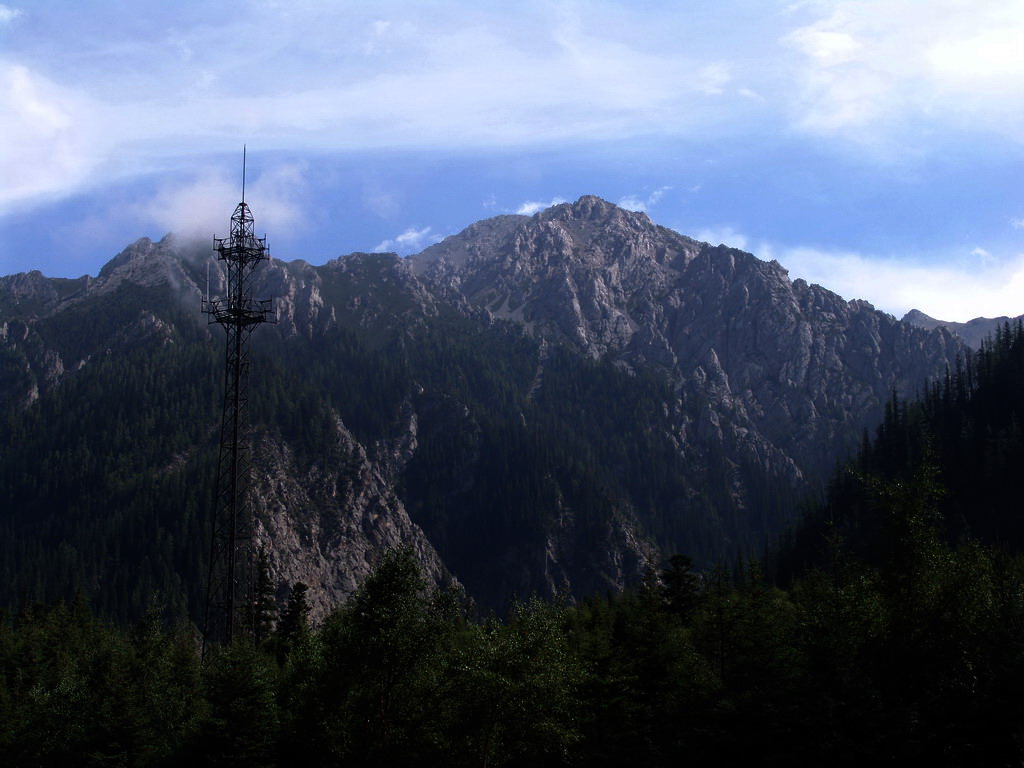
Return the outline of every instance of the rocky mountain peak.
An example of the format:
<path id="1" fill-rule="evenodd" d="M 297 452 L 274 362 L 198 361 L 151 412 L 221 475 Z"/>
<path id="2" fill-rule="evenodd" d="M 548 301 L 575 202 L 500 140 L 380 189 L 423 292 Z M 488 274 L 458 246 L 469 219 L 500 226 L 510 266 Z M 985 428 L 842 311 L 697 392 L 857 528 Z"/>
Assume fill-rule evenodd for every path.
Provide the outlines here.
<path id="1" fill-rule="evenodd" d="M 915 308 L 912 309 L 903 316 L 902 321 L 923 328 L 930 330 L 943 325 L 944 321 L 938 320 Z"/>
<path id="2" fill-rule="evenodd" d="M 172 264 L 187 263 L 198 263 L 212 257 L 212 250 L 208 241 L 202 241 L 180 238 L 169 232 L 156 243 L 147 237 L 140 238 L 125 248 L 102 267 L 96 279 L 99 284 L 118 274 L 140 276 L 148 270 L 164 274 Z"/>
<path id="3" fill-rule="evenodd" d="M 117 269 L 133 262 L 153 256 L 159 246 L 147 237 L 142 237 L 122 250 L 118 255 L 108 261 L 101 269 L 98 277 L 107 278 Z"/>
<path id="4" fill-rule="evenodd" d="M 682 237 L 677 234 L 656 226 L 645 213 L 626 210 L 596 196 L 588 195 L 579 198 L 576 202 L 557 205 L 537 214 L 522 226 L 523 231 L 535 230 L 549 233 L 566 245 L 565 255 L 603 255 L 605 262 L 616 261 L 624 264 L 630 260 L 652 258 L 660 261 L 658 252 L 648 247 L 652 242 Z"/>
<path id="5" fill-rule="evenodd" d="M 531 216 L 503 215 L 481 221 L 409 258 L 417 275 L 432 272 L 435 278 L 465 267 L 468 263 L 502 265 L 522 274 L 531 271 L 530 262 L 536 267 L 559 267 L 581 260 L 591 266 L 607 266 L 617 261 L 623 267 L 630 261 L 650 257 L 663 260 L 666 249 L 654 253 L 644 245 L 666 237 L 682 240 L 695 251 L 696 243 L 653 224 L 646 214 L 626 210 L 596 196 L 584 195 L 575 202 L 556 205 Z"/>
<path id="6" fill-rule="evenodd" d="M 125 283 L 148 287 L 166 284 L 172 287 L 176 293 L 189 295 L 197 299 L 202 289 L 197 285 L 198 273 L 190 275 L 190 268 L 213 256 L 202 257 L 196 244 L 180 242 L 169 233 L 156 243 L 145 237 L 137 240 L 104 265 L 96 279 L 89 287 L 88 292 L 79 298 L 94 297 L 112 292 Z"/>
<path id="7" fill-rule="evenodd" d="M 659 366 L 685 391 L 716 403 L 707 420 L 734 462 L 770 463 L 797 477 L 829 468 L 835 456 L 848 448 L 845 438 L 876 420 L 893 388 L 909 396 L 931 376 L 938 374 L 963 350 L 958 341 L 942 331 L 928 333 L 875 310 L 867 301 L 847 301 L 822 287 L 792 280 L 783 266 L 736 249 L 699 242 L 651 222 L 645 214 L 625 210 L 593 195 L 553 207 L 531 217 L 508 217 L 475 225 L 420 254 L 419 275 L 432 287 L 489 313 L 492 317 L 520 323 L 533 335 L 565 343 L 592 357 L 610 357 L 630 367 Z"/>
<path id="8" fill-rule="evenodd" d="M 650 226 L 650 220 L 645 213 L 628 211 L 594 195 L 583 195 L 575 203 L 564 203 L 553 206 L 536 214 L 534 218 L 545 221 L 586 221 L 606 225 L 619 222 L 644 222 Z"/>

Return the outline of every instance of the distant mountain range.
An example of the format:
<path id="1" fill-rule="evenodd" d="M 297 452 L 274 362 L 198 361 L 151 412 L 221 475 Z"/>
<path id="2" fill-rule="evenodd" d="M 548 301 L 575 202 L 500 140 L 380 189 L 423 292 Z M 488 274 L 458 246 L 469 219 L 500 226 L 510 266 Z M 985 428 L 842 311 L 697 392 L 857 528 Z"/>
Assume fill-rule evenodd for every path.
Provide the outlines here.
<path id="1" fill-rule="evenodd" d="M 283 595 L 291 582 L 306 582 L 318 616 L 345 598 L 389 545 L 410 544 L 435 580 L 458 579 L 480 605 L 502 609 L 513 596 L 592 593 L 634 582 L 669 553 L 686 552 L 702 564 L 762 550 L 792 517 L 798 503 L 880 418 L 893 390 L 909 396 L 951 366 L 966 347 L 946 326 L 926 329 L 789 276 L 783 267 L 739 250 L 698 242 L 588 195 L 534 215 L 488 218 L 406 260 L 393 254 L 350 254 L 322 265 L 274 260 L 260 270 L 258 295 L 275 295 L 279 322 L 254 334 L 253 397 L 258 534 Z M 0 410 L 11 435 L 0 448 L 0 602 L 61 596 L 80 586 L 110 615 L 127 620 L 155 600 L 195 615 L 202 595 L 223 338 L 198 312 L 209 269 L 214 293 L 223 290 L 223 275 L 208 248 L 169 236 L 157 243 L 140 239 L 108 263 L 96 278 L 52 279 L 35 272 L 0 278 Z"/>
<path id="2" fill-rule="evenodd" d="M 948 321 L 938 320 L 916 309 L 912 309 L 903 316 L 902 320 L 924 329 L 929 330 L 942 327 L 947 329 L 964 341 L 971 349 L 978 349 L 986 338 L 995 334 L 997 328 L 1002 327 L 1006 324 L 1014 325 L 1019 321 L 1024 320 L 1024 315 L 1012 318 L 1007 316 L 992 318 L 979 317 L 963 323 Z"/>

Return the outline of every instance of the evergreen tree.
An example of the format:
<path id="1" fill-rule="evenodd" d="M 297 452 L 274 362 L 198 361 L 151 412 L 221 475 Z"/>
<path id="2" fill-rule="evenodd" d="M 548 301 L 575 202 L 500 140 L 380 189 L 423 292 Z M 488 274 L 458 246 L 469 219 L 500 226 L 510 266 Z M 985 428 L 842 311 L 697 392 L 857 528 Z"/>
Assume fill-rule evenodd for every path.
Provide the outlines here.
<path id="1" fill-rule="evenodd" d="M 269 566 L 269 560 L 266 549 L 262 547 L 258 550 L 254 565 L 254 576 L 250 601 L 246 608 L 245 625 L 251 629 L 253 639 L 256 644 L 260 644 L 269 638 L 274 628 L 277 615 L 277 606 L 274 585 L 270 575 Z"/>
<path id="2" fill-rule="evenodd" d="M 700 581 L 694 570 L 693 561 L 688 555 L 676 554 L 671 557 L 668 568 L 662 571 L 661 577 L 663 585 L 662 593 L 670 611 L 674 613 L 685 622 L 689 620 L 697 606 L 700 592 Z"/>
<path id="3" fill-rule="evenodd" d="M 308 620 L 310 609 L 307 599 L 308 587 L 302 582 L 296 582 L 291 589 L 286 607 L 278 624 L 277 633 L 282 640 L 291 643 L 299 641 L 308 631 Z"/>
<path id="4" fill-rule="evenodd" d="M 275 764 L 275 747 L 278 737 L 279 715 L 276 697 L 276 668 L 271 660 L 246 639 L 240 639 L 225 648 L 215 648 L 204 670 L 205 693 L 209 704 L 209 715 L 194 746 L 199 763 L 212 766 L 271 766 Z"/>

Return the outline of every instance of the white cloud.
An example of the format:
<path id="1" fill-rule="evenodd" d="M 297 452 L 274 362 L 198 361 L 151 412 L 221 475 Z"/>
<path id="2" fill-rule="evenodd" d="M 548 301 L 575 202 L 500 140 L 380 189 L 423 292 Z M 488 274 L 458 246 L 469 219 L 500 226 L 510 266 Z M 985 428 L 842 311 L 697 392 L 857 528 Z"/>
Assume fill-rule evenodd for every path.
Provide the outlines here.
<path id="1" fill-rule="evenodd" d="M 517 5 L 440 1 L 427 4 L 358 0 L 342 3 L 272 1 L 253 4 L 240 16 L 210 10 L 200 23 L 181 22 L 171 35 L 163 25 L 127 25 L 106 9 L 87 13 L 71 3 L 32 17 L 34 42 L 24 43 L 25 35 L 5 34 L 0 72 L 0 213 L 159 169 L 196 167 L 246 141 L 266 152 L 335 153 L 398 150 L 444 156 L 444 152 L 605 147 L 628 139 L 638 156 L 661 140 L 718 143 L 741 137 L 776 142 L 785 121 L 820 136 L 925 150 L 954 129 L 959 139 L 997 131 L 1024 142 L 1024 5 L 1004 0 L 933 0 L 925 10 L 919 0 L 822 0 L 794 3 L 786 14 L 775 3 L 742 7 L 726 3 L 698 11 L 675 4 L 584 3 L 525 0 Z M 369 211 L 402 224 L 395 190 L 369 191 L 363 200 Z M 623 205 L 648 211 L 654 203 L 640 193 L 621 198 Z"/>
<path id="2" fill-rule="evenodd" d="M 1024 217 L 1019 217 L 1011 219 L 1011 226 L 1016 229 L 1024 229 Z"/>
<path id="3" fill-rule="evenodd" d="M 617 202 L 618 206 L 632 211 L 643 212 L 647 212 L 659 202 L 666 192 L 673 188 L 670 186 L 663 186 L 654 190 L 645 198 L 638 195 L 628 195 L 622 198 Z"/>
<path id="4" fill-rule="evenodd" d="M 12 8 L 3 4 L 0 4 L 0 25 L 5 25 L 24 14 L 21 10 Z"/>
<path id="5" fill-rule="evenodd" d="M 554 197 L 551 201 L 547 202 L 535 201 L 525 201 L 517 208 L 515 212 L 520 215 L 532 215 L 547 208 L 567 202 L 563 197 Z"/>
<path id="6" fill-rule="evenodd" d="M 850 61 L 862 46 L 851 34 L 824 29 L 819 25 L 812 25 L 797 29 L 788 36 L 788 41 L 823 66 L 832 66 Z"/>
<path id="7" fill-rule="evenodd" d="M 102 137 L 90 126 L 88 102 L 77 94 L 59 87 L 24 66 L 0 63 L 0 133 L 4 138 L 0 145 L 0 176 L 4 180 L 0 188 L 0 211 L 12 204 L 58 189 L 72 188 L 84 182 L 93 168 L 95 153 L 106 151 Z"/>
<path id="8" fill-rule="evenodd" d="M 733 79 L 728 67 L 722 64 L 712 64 L 701 68 L 698 73 L 698 90 L 707 95 L 721 95 L 724 91 L 724 86 Z"/>
<path id="9" fill-rule="evenodd" d="M 240 199 L 240 178 L 233 178 L 218 168 L 213 168 L 187 182 L 163 187 L 151 198 L 131 206 L 130 213 L 141 222 L 186 238 L 208 238 L 227 235 L 230 216 Z M 278 165 L 249 178 L 246 185 L 246 202 L 252 211 L 258 232 L 272 231 L 279 235 L 292 231 L 304 221 L 304 167 L 297 165 Z"/>
<path id="10" fill-rule="evenodd" d="M 420 229 L 411 227 L 393 238 L 384 240 L 373 249 L 374 252 L 394 252 L 404 255 L 418 252 L 430 245 L 442 240 L 443 236 L 433 232 L 431 226 Z"/>
<path id="11" fill-rule="evenodd" d="M 629 195 L 619 199 L 617 205 L 622 208 L 633 211 L 642 212 L 647 212 L 647 202 L 635 195 Z"/>
<path id="12" fill-rule="evenodd" d="M 185 26 L 164 37 L 140 38 L 109 18 L 103 34 L 58 45 L 59 21 L 48 17 L 54 36 L 46 58 L 9 47 L 0 57 L 0 121 L 4 186 L 0 207 L 42 195 L 59 196 L 127 174 L 234 149 L 243 138 L 267 151 L 354 151 L 384 149 L 436 150 L 532 146 L 650 136 L 694 135 L 730 118 L 721 108 L 723 88 L 733 77 L 724 58 L 670 44 L 664 29 L 662 44 L 653 47 L 655 20 L 614 7 L 596 11 L 567 3 L 554 9 L 542 2 L 528 2 L 514 13 L 500 6 L 468 9 L 458 3 L 402 6 L 401 21 L 388 16 L 377 3 L 257 3 L 247 14 L 215 24 Z M 44 62 L 40 71 L 29 71 L 22 61 Z M 46 113 L 37 131 L 32 109 Z M 73 11 L 63 11 L 64 27 L 71 28 Z M 361 30 L 361 34 L 338 35 L 339 28 Z M 243 72 L 248 89 L 236 87 Z"/>
<path id="13" fill-rule="evenodd" d="M 1024 75 L 1024 47 L 1022 43 L 1022 28 L 1010 28 L 988 29 L 966 38 L 940 40 L 928 50 L 928 60 L 936 74 L 956 80 L 981 81 L 1009 79 L 1019 81 Z"/>
<path id="14" fill-rule="evenodd" d="M 948 261 L 942 264 L 894 258 L 877 258 L 853 252 L 829 251 L 812 248 L 799 247 L 783 249 L 775 255 L 794 279 L 799 277 L 824 286 L 847 299 L 862 298 L 899 317 L 913 307 L 939 319 L 962 322 L 980 316 L 1021 315 L 1024 308 L 1024 253 L 1004 259 L 995 259 L 983 249 L 974 249 L 983 252 L 980 264 L 975 260 Z"/>
<path id="15" fill-rule="evenodd" d="M 723 244 L 730 247 L 742 250 L 746 250 L 749 243 L 748 237 L 738 232 L 731 226 L 724 226 L 722 227 L 700 229 L 693 235 L 693 239 L 715 245 Z"/>
<path id="16" fill-rule="evenodd" d="M 660 201 L 664 194 L 672 189 L 672 186 L 667 185 L 658 188 L 651 192 L 647 201 L 648 206 L 654 206 Z"/>
<path id="17" fill-rule="evenodd" d="M 807 7 L 816 18 L 784 35 L 780 42 L 804 58 L 792 72 L 791 114 L 798 127 L 813 133 L 838 136 L 866 145 L 896 142 L 904 146 L 944 128 L 1001 133 L 1021 142 L 1024 138 L 1024 3 L 1004 0 L 931 0 L 926 8 L 917 0 L 824 0 Z"/>
<path id="18" fill-rule="evenodd" d="M 981 247 L 976 247 L 970 251 L 970 255 L 977 257 L 982 266 L 987 267 L 991 266 L 997 262 L 996 257 L 989 251 Z"/>

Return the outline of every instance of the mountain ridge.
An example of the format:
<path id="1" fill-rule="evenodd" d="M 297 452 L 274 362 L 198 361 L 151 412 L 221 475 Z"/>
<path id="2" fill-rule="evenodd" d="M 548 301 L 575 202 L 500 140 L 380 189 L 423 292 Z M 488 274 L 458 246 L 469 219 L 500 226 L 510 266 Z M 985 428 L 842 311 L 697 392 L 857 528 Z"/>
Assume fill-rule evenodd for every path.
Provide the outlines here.
<path id="1" fill-rule="evenodd" d="M 902 321 L 929 330 L 937 328 L 945 328 L 961 339 L 971 348 L 977 350 L 986 338 L 995 334 L 996 330 L 1007 324 L 1012 325 L 1024 319 L 1024 314 L 1016 317 L 1002 316 L 993 318 L 977 317 L 965 322 L 938 320 L 916 309 L 912 309 L 903 316 Z"/>
<path id="2" fill-rule="evenodd" d="M 862 300 L 847 301 L 822 287 L 791 279 L 778 261 L 766 262 L 738 249 L 703 244 L 655 224 L 645 214 L 626 211 L 596 197 L 584 196 L 575 203 L 560 204 L 528 218 L 502 220 L 499 234 L 489 230 L 486 248 L 476 248 L 475 231 L 458 233 L 412 257 L 418 274 L 441 291 L 454 292 L 494 316 L 514 320 L 544 337 L 567 342 L 591 356 L 611 355 L 625 364 L 655 364 L 671 371 L 680 382 L 719 367 L 726 378 L 717 377 L 730 395 L 738 395 L 745 410 L 755 413 L 772 407 L 791 414 L 798 404 L 784 402 L 786 391 L 811 386 L 815 374 L 829 375 L 838 387 L 837 372 L 842 371 L 861 384 L 848 411 L 870 410 L 869 419 L 854 418 L 848 425 L 857 433 L 866 421 L 877 421 L 892 387 L 908 395 L 934 373 L 927 362 L 915 361 L 913 347 L 927 348 L 922 356 L 950 364 L 959 351 L 958 343 L 947 335 L 921 336 Z M 872 361 L 885 344 L 902 356 L 901 369 L 892 383 L 872 369 Z M 766 378 L 782 382 L 779 393 L 764 403 L 746 392 L 771 383 Z M 843 338 L 847 326 L 862 331 L 857 340 Z M 785 360 L 765 375 L 763 360 Z M 829 406 L 828 397 L 818 396 L 815 411 Z M 453 261 L 447 255 L 473 253 L 472 258 Z M 784 340 L 774 345 L 772 335 Z"/>
<path id="3" fill-rule="evenodd" d="M 482 605 L 501 608 L 513 594 L 577 594 L 618 588 L 637 579 L 664 552 L 689 551 L 703 564 L 759 547 L 792 516 L 796 500 L 873 426 L 893 388 L 907 395 L 952 364 L 963 348 L 945 329 L 927 332 L 800 280 L 791 281 L 783 266 L 734 249 L 698 242 L 590 195 L 528 217 L 511 215 L 484 220 L 405 260 L 394 254 L 348 254 L 319 266 L 273 259 L 259 268 L 256 293 L 275 297 L 278 323 L 253 337 L 266 380 L 253 401 L 263 403 L 256 506 L 275 579 L 312 582 L 311 597 L 318 615 L 345 597 L 386 546 L 409 543 L 434 579 L 457 578 Z M 140 354 L 146 367 L 185 353 L 212 365 L 220 338 L 198 313 L 208 270 L 213 294 L 223 292 L 223 275 L 212 253 L 170 235 L 155 243 L 143 237 L 123 250 L 94 277 L 59 285 L 40 275 L 0 277 L 0 342 L 8 409 L 45 431 L 33 409 L 54 407 L 66 385 Z M 179 493 L 194 506 L 193 537 L 205 502 L 181 475 Z M 198 462 L 211 437 L 193 429 L 181 442 Z M 12 445 L 0 462 L 17 488 L 22 456 Z M 176 409 L 179 383 L 150 395 Z M 176 524 L 169 510 L 162 513 L 169 535 Z M 90 451 L 114 449 L 78 438 Z M 208 394 L 217 386 L 214 377 L 199 384 Z"/>

